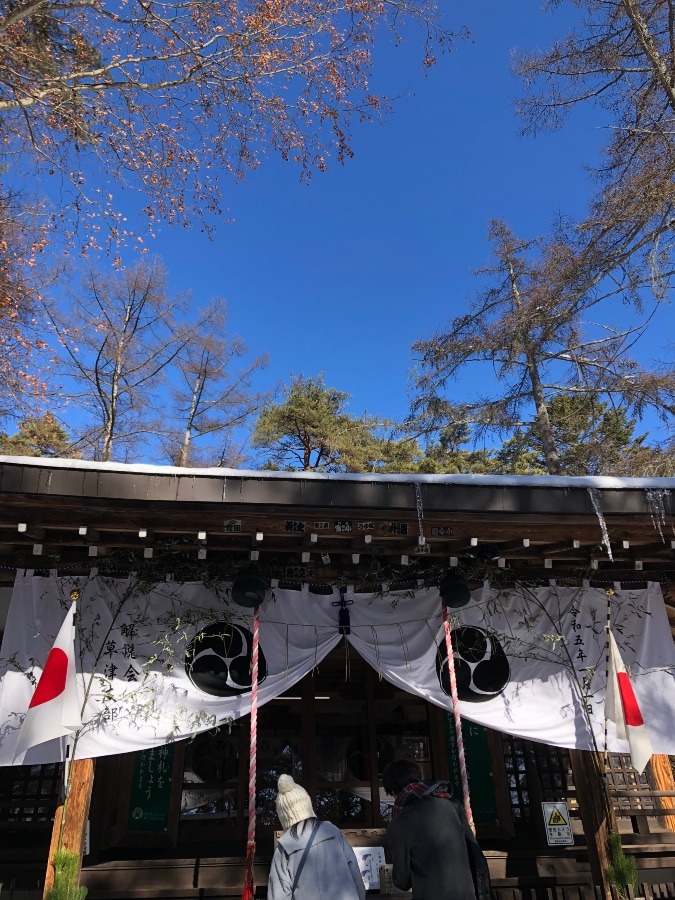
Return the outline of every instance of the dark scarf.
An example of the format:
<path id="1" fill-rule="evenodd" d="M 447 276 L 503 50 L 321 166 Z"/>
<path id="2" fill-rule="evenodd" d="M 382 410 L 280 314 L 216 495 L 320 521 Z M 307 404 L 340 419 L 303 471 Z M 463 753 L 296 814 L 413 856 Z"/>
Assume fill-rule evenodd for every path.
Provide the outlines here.
<path id="1" fill-rule="evenodd" d="M 437 797 L 443 799 L 451 799 L 452 795 L 452 789 L 449 783 L 444 781 L 422 781 L 410 783 L 397 795 L 393 806 L 392 817 L 394 817 L 400 813 L 403 808 L 419 798 L 430 796 Z"/>

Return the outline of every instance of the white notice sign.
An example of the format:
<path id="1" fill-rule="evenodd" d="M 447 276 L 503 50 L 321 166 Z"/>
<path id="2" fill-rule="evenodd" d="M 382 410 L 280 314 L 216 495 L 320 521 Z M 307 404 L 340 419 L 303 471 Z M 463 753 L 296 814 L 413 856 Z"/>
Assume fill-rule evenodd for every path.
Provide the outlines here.
<path id="1" fill-rule="evenodd" d="M 380 888 L 380 866 L 384 866 L 385 862 L 385 853 L 383 847 L 353 847 L 359 866 L 366 890 L 376 890 Z"/>
<path id="2" fill-rule="evenodd" d="M 561 845 L 570 845 L 574 843 L 568 807 L 565 801 L 557 802 L 543 802 L 542 806 L 547 838 L 547 842 L 549 846 Z"/>

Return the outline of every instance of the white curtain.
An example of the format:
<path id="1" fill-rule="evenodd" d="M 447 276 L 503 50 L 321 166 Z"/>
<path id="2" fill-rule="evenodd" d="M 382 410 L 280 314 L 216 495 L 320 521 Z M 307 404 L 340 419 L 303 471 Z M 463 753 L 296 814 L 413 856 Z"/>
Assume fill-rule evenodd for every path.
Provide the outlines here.
<path id="1" fill-rule="evenodd" d="M 226 723 L 250 712 L 250 613 L 232 603 L 225 586 L 207 587 L 200 583 L 141 585 L 133 578 L 37 576 L 28 571 L 17 576 L 0 655 L 0 764 L 11 765 L 20 724 L 74 588 L 80 589 L 77 653 L 85 723 L 77 742 L 76 757 L 90 757 L 148 748 Z M 516 587 L 502 592 L 487 585 L 474 593 L 468 606 L 450 612 L 456 641 L 461 714 L 468 719 L 508 733 L 564 747 L 604 748 L 605 626 L 607 595 L 603 589 L 588 587 Z M 396 593 L 366 594 L 347 593 L 351 632 L 347 638 L 362 657 L 390 682 L 445 709 L 451 709 L 439 593 L 434 587 Z M 650 584 L 646 589 L 625 590 L 616 584 L 611 600 L 613 629 L 631 674 L 655 752 L 675 754 L 675 651 L 659 584 Z M 270 701 L 308 674 L 341 639 L 338 628 L 340 594 L 316 595 L 306 587 L 297 591 L 275 589 L 260 610 L 260 704 Z M 27 753 L 26 763 L 61 760 L 64 747 L 57 741 L 40 745 Z M 609 748 L 627 750 L 610 728 Z"/>

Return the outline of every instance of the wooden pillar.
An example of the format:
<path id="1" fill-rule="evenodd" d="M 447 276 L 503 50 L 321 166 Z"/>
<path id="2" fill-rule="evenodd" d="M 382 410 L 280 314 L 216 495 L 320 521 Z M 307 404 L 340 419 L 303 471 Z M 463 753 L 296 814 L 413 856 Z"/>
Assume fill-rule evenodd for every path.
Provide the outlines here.
<path id="1" fill-rule="evenodd" d="M 606 873 L 610 862 L 608 851 L 608 838 L 611 831 L 616 829 L 616 820 L 612 807 L 608 813 L 604 781 L 602 756 L 592 751 L 569 750 L 570 759 L 582 823 L 586 840 L 593 883 L 600 887 L 605 900 L 612 900 L 611 887 Z"/>
<path id="2" fill-rule="evenodd" d="M 369 772 L 371 787 L 371 813 L 372 817 L 371 824 L 375 827 L 382 827 L 380 808 L 380 795 L 378 758 L 376 728 L 375 697 L 375 672 L 371 665 L 366 665 L 366 725 L 363 736 L 364 742 L 364 752 L 369 760 Z"/>
<path id="3" fill-rule="evenodd" d="M 651 758 L 650 764 L 651 770 L 651 779 L 654 790 L 661 791 L 670 791 L 674 792 L 672 797 L 663 797 L 657 798 L 658 805 L 664 808 L 675 808 L 675 782 L 669 756 L 665 755 L 655 754 Z M 672 831 L 675 831 L 675 815 L 664 815 L 662 818 L 665 827 Z"/>
<path id="4" fill-rule="evenodd" d="M 66 801 L 58 806 L 55 816 L 45 879 L 43 896 L 45 898 L 54 885 L 54 854 L 59 847 L 78 854 L 81 861 L 83 852 L 86 827 L 93 784 L 94 766 L 94 759 L 81 759 L 70 762 L 70 791 Z"/>
<path id="5" fill-rule="evenodd" d="M 317 780 L 316 769 L 315 736 L 316 731 L 315 724 L 316 719 L 315 712 L 316 707 L 315 703 L 316 681 L 315 674 L 311 673 L 301 680 L 301 748 L 302 770 L 302 784 L 316 806 Z"/>
<path id="6" fill-rule="evenodd" d="M 540 852 L 546 853 L 548 849 L 546 834 L 546 827 L 542 812 L 542 804 L 544 798 L 536 760 L 534 747 L 531 741 L 523 741 L 524 761 L 531 818 L 534 831 L 536 849 Z"/>

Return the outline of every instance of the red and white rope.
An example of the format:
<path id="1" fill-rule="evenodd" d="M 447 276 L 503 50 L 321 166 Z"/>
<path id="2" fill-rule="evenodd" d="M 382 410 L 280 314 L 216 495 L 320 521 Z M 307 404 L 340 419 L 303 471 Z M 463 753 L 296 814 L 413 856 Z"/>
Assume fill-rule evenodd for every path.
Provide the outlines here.
<path id="1" fill-rule="evenodd" d="M 454 656 L 451 637 L 451 626 L 448 616 L 446 604 L 442 602 L 442 615 L 448 663 L 448 669 L 455 728 L 457 748 L 464 807 L 468 822 L 475 836 L 476 831 L 472 813 L 464 747 L 461 719 L 457 689 Z"/>
<path id="2" fill-rule="evenodd" d="M 248 822 L 246 868 L 242 900 L 253 900 L 255 890 L 254 877 L 254 860 L 256 845 L 255 837 L 256 827 L 256 775 L 257 739 L 258 681 L 259 631 L 259 606 L 254 608 L 251 671 L 252 692 L 251 697 L 250 732 L 249 773 Z"/>

